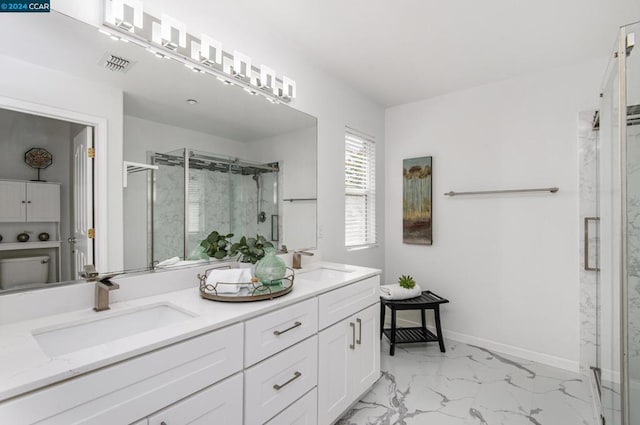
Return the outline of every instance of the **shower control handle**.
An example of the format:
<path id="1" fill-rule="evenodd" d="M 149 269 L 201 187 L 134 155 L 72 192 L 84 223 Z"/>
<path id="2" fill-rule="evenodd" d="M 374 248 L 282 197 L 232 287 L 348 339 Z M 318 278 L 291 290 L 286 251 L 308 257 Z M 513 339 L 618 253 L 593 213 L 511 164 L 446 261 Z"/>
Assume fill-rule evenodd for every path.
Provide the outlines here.
<path id="1" fill-rule="evenodd" d="M 596 266 L 591 268 L 589 265 L 589 221 L 599 222 L 601 217 L 585 217 L 584 220 L 584 270 L 588 271 L 592 271 L 599 272 L 600 268 Z"/>

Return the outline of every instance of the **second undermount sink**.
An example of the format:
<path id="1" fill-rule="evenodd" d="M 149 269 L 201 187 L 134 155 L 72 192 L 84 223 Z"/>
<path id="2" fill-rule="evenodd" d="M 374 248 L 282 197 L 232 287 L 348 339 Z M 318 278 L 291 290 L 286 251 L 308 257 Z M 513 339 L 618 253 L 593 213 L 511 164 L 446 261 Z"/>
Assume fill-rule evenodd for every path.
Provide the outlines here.
<path id="1" fill-rule="evenodd" d="M 40 346 L 47 355 L 54 356 L 71 353 L 83 349 L 95 346 L 190 319 L 194 316 L 168 304 L 160 304 L 125 311 L 101 317 L 102 312 L 87 320 L 61 325 L 54 328 L 46 328 L 32 331 L 32 334 Z"/>
<path id="2" fill-rule="evenodd" d="M 353 270 L 341 270 L 329 268 L 319 268 L 314 270 L 300 272 L 297 277 L 302 280 L 320 281 L 327 280 L 339 280 L 346 279 Z"/>

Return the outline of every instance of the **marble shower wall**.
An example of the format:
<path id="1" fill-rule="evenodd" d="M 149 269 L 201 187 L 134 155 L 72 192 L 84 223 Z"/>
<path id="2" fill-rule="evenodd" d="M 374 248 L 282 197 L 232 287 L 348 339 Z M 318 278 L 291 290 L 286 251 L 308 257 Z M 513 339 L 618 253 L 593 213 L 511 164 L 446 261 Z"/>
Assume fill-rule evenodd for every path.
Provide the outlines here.
<path id="1" fill-rule="evenodd" d="M 580 257 L 580 368 L 583 373 L 588 372 L 590 366 L 596 366 L 598 345 L 597 330 L 597 317 L 600 308 L 597 291 L 597 272 L 585 270 L 584 234 L 583 227 L 585 217 L 598 217 L 598 198 L 597 194 L 598 170 L 597 158 L 598 140 L 598 133 L 592 130 L 592 123 L 595 111 L 587 111 L 579 114 L 579 136 L 578 140 L 579 168 L 579 209 L 581 230 L 579 243 Z M 599 228 L 597 222 L 591 222 L 589 236 L 589 267 L 595 267 L 597 258 L 596 254 L 598 232 Z"/>
<path id="2" fill-rule="evenodd" d="M 161 261 L 176 256 L 180 257 L 184 256 L 184 167 L 178 166 L 158 165 L 159 169 L 155 173 L 155 196 L 153 212 L 153 261 Z"/>
<path id="3" fill-rule="evenodd" d="M 640 125 L 627 126 L 627 193 L 628 197 L 627 204 L 628 230 L 628 310 L 629 322 L 628 326 L 629 338 L 629 355 L 630 379 L 640 382 Z"/>
<path id="4" fill-rule="evenodd" d="M 243 236 L 254 237 L 258 234 L 265 236 L 267 240 L 271 240 L 271 217 L 278 214 L 278 173 L 263 173 L 261 176 L 261 183 L 262 201 L 259 212 L 257 208 L 258 190 L 256 183 L 252 175 L 233 175 L 231 179 L 231 202 L 232 204 L 231 231 L 236 237 Z M 257 217 L 260 211 L 265 212 L 266 217 L 266 221 L 258 223 Z M 278 241 L 272 241 L 276 246 Z"/>

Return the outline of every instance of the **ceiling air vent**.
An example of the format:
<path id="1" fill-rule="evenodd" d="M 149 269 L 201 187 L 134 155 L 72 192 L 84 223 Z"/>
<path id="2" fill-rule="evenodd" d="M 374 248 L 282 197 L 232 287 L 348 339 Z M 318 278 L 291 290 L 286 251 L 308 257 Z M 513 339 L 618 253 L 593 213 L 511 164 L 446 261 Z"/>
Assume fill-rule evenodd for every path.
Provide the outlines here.
<path id="1" fill-rule="evenodd" d="M 99 63 L 103 67 L 112 71 L 117 72 L 125 73 L 136 63 L 126 59 L 109 53 L 106 53 L 102 58 Z"/>

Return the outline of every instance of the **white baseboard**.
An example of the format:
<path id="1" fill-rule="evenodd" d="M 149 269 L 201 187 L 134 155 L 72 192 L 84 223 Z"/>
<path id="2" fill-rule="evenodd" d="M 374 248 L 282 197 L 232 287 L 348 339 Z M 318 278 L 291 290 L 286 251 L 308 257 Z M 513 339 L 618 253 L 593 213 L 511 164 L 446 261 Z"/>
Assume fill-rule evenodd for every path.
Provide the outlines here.
<path id="1" fill-rule="evenodd" d="M 536 362 L 550 366 L 573 372 L 580 373 L 579 362 L 522 348 L 485 339 L 443 329 L 445 341 L 449 339 L 471 345 L 475 345 L 486 349 Z M 414 327 L 422 325 L 412 321 L 398 317 L 397 321 L 399 326 L 404 326 Z M 427 326 L 429 330 L 435 333 L 435 327 Z"/>

